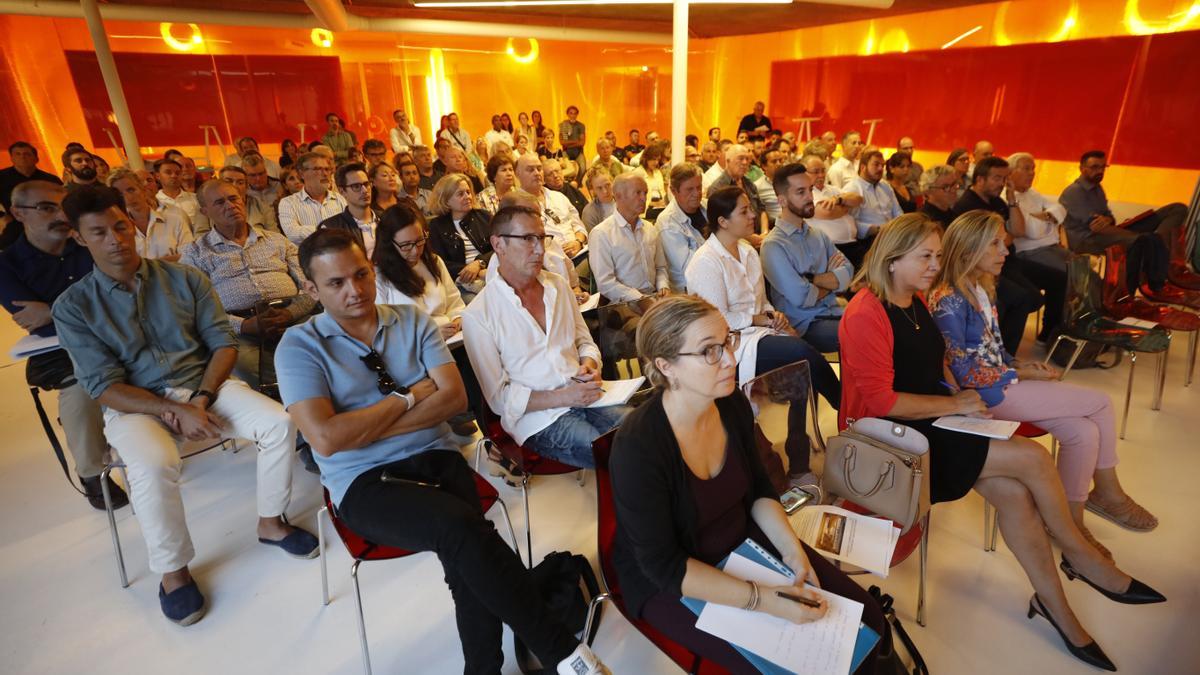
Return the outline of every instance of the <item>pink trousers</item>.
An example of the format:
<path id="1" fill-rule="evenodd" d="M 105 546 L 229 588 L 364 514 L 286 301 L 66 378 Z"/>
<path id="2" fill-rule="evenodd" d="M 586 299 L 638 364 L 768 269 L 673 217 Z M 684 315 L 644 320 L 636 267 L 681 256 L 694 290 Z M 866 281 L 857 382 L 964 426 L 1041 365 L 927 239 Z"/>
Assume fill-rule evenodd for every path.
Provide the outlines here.
<path id="1" fill-rule="evenodd" d="M 1093 474 L 1098 469 L 1108 469 L 1117 466 L 1115 416 L 1109 396 L 1102 392 L 1057 381 L 1022 381 L 1006 387 L 1004 401 L 988 410 L 997 419 L 1033 423 L 1052 434 L 1059 442 L 1058 469 L 1069 502 L 1086 502 Z"/>

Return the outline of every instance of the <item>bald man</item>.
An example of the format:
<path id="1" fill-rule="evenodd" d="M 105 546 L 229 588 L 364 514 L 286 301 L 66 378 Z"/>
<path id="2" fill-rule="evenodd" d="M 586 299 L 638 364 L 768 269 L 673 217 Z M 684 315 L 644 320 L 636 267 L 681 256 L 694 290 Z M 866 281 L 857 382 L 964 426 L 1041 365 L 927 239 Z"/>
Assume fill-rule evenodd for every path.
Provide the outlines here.
<path id="1" fill-rule="evenodd" d="M 670 287 L 666 261 L 656 227 L 640 217 L 646 206 L 648 187 L 643 177 L 632 173 L 618 175 L 613 184 L 615 212 L 594 228 L 591 234 L 589 261 L 599 292 L 611 302 L 630 302 L 653 296 L 667 295 Z"/>
<path id="2" fill-rule="evenodd" d="M 588 242 L 587 231 L 578 213 L 565 194 L 546 188 L 541 158 L 534 153 L 526 153 L 519 158 L 516 163 L 517 180 L 523 190 L 534 196 L 543 212 L 545 232 L 554 237 L 568 256 L 574 258 Z"/>

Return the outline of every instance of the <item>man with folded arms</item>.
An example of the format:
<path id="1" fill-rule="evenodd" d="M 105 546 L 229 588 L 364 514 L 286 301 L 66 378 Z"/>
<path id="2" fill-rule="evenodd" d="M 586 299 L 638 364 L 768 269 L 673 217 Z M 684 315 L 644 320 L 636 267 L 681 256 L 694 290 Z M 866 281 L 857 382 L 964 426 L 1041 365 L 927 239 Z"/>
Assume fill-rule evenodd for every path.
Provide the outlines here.
<path id="1" fill-rule="evenodd" d="M 257 390 L 263 382 L 275 382 L 273 361 L 260 359 L 261 344 L 277 340 L 288 326 L 309 315 L 315 303 L 307 294 L 301 294 L 304 278 L 299 265 L 297 247 L 281 234 L 248 223 L 244 199 L 233 185 L 220 181 L 211 181 L 202 185 L 198 194 L 200 207 L 212 224 L 211 229 L 184 249 L 180 262 L 195 267 L 206 274 L 227 313 L 233 330 L 238 338 L 238 355 L 234 370 L 236 375 Z M 258 302 L 285 299 L 282 307 L 270 307 L 260 314 L 255 311 Z"/>
<path id="2" fill-rule="evenodd" d="M 468 306 L 463 316 L 464 343 L 488 405 L 500 416 L 503 428 L 519 443 L 539 453 L 576 467 L 593 468 L 592 442 L 617 425 L 628 409 L 623 406 L 588 408 L 603 395 L 600 380 L 601 355 L 586 326 L 567 280 L 542 268 L 548 236 L 538 210 L 517 205 L 500 209 L 493 218 L 491 239 L 499 271 Z"/>
<path id="3" fill-rule="evenodd" d="M 601 667 L 594 655 L 548 616 L 529 572 L 481 512 L 473 474 L 456 445 L 447 421 L 468 406 L 463 381 L 434 321 L 416 306 L 375 305 L 375 269 L 350 232 L 323 228 L 300 244 L 300 261 L 306 276 L 305 291 L 324 306 L 326 312 L 286 333 L 275 355 L 284 403 L 314 450 L 324 484 L 341 520 L 357 534 L 379 544 L 437 553 L 452 595 L 467 673 L 499 673 L 503 663 L 501 623 L 507 623 L 545 664 L 557 664 L 560 675 L 599 675 Z"/>
<path id="4" fill-rule="evenodd" d="M 127 465 L 133 500 L 147 547 L 149 568 L 162 576 L 159 592 L 161 610 L 169 620 L 185 626 L 200 620 L 205 612 L 205 599 L 187 567 L 194 555 L 180 492 L 182 462 L 178 447 L 179 440 L 203 441 L 224 438 L 252 438 L 257 446 L 258 539 L 262 543 L 280 547 L 293 557 L 310 558 L 317 556 L 317 538 L 284 522 L 283 515 L 290 498 L 296 427 L 280 405 L 229 376 L 237 357 L 237 340 L 205 274 L 187 265 L 141 258 L 135 250 L 133 225 L 120 207 L 121 195 L 107 187 L 79 187 L 64 199 L 63 207 L 77 242 L 87 247 L 95 262 L 95 270 L 63 292 L 51 309 L 62 345 L 69 353 L 81 385 L 104 408 L 105 436 Z"/>

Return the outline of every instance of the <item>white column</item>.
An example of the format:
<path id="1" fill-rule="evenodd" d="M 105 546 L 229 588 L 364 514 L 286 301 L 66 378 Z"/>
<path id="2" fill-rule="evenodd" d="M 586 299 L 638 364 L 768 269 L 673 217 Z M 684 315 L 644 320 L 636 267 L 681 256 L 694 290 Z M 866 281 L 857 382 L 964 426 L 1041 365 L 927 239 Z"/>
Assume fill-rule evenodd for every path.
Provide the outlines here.
<path id="1" fill-rule="evenodd" d="M 92 38 L 99 65 L 130 168 L 137 170 L 143 169 L 144 165 L 141 155 L 134 128 L 120 82 L 118 73 L 96 0 L 80 0 L 83 14 Z"/>
<path id="2" fill-rule="evenodd" d="M 689 0 L 673 0 L 672 82 L 672 105 L 671 146 L 673 163 L 683 162 L 686 133 L 687 109 L 688 24 Z"/>

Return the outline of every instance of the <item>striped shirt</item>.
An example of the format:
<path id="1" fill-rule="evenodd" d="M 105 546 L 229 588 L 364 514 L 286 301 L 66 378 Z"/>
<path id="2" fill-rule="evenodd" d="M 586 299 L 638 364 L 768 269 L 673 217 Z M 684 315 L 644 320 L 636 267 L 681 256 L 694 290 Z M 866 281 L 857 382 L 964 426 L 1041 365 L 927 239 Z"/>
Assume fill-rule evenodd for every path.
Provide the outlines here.
<path id="1" fill-rule="evenodd" d="M 312 198 L 303 187 L 299 192 L 283 198 L 279 204 L 279 224 L 282 231 L 293 243 L 298 244 L 315 231 L 320 222 L 345 210 L 347 203 L 343 196 L 332 190 L 327 193 L 323 203 Z"/>

